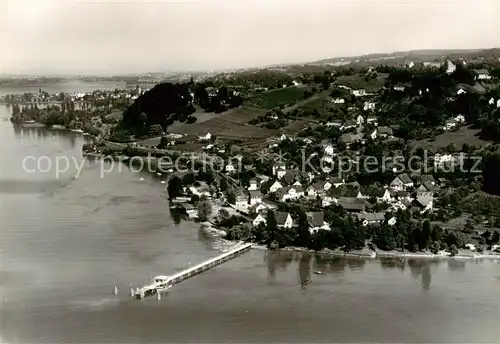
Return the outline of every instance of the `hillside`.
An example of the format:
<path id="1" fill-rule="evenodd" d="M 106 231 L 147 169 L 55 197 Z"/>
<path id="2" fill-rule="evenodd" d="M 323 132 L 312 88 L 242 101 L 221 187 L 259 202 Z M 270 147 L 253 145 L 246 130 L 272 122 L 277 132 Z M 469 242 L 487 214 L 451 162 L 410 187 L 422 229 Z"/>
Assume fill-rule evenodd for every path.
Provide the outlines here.
<path id="1" fill-rule="evenodd" d="M 493 48 L 491 49 L 465 49 L 459 50 L 455 49 L 445 50 L 447 49 L 439 50 L 416 50 L 387 53 L 377 53 L 358 56 L 342 57 L 329 58 L 311 62 L 311 64 L 332 64 L 349 61 L 362 61 L 385 60 L 397 59 L 398 60 L 414 59 L 419 60 L 428 60 L 441 59 L 444 57 L 456 58 L 461 57 L 469 59 L 479 58 L 482 57 L 486 59 L 491 58 L 496 58 L 500 57 L 500 48 Z"/>

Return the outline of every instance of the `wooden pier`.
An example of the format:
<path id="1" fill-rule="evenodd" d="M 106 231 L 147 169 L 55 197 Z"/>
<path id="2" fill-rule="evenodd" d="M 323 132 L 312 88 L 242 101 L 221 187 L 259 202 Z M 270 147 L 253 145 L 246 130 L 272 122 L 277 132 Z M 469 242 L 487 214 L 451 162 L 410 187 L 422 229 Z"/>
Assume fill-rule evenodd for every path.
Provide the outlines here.
<path id="1" fill-rule="evenodd" d="M 250 250 L 253 244 L 249 243 L 240 243 L 228 251 L 208 260 L 169 276 L 165 279 L 163 283 L 171 286 L 201 273 L 224 263 Z M 150 291 L 155 288 L 151 285 L 142 288 L 138 288 L 134 295 L 135 298 L 142 299 L 146 295 L 145 290 Z M 158 290 L 154 290 L 154 293 L 158 292 L 159 288 Z"/>

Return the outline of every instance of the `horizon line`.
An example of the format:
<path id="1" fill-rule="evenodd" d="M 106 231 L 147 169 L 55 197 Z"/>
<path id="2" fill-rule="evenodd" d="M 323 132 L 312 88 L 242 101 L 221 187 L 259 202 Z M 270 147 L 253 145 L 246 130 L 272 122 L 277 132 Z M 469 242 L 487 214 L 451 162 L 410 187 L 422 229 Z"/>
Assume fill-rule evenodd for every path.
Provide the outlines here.
<path id="1" fill-rule="evenodd" d="M 126 72 L 122 73 L 118 72 L 113 73 L 95 72 L 75 72 L 66 74 L 63 72 L 20 72 L 20 73 L 0 71 L 0 78 L 5 77 L 67 77 L 114 77 L 141 76 L 145 74 L 170 74 L 219 73 L 232 72 L 240 70 L 265 69 L 270 68 L 287 67 L 301 65 L 310 65 L 320 63 L 325 60 L 342 59 L 351 59 L 362 58 L 371 55 L 392 55 L 416 52 L 421 51 L 444 51 L 471 52 L 489 50 L 500 49 L 500 45 L 496 46 L 479 48 L 428 48 L 405 50 L 400 50 L 388 52 L 372 52 L 355 55 L 345 55 L 325 57 L 307 61 L 295 62 L 271 63 L 263 64 L 259 66 L 233 67 L 223 68 L 202 68 L 198 69 L 194 68 L 178 69 L 159 71 L 144 71 Z"/>

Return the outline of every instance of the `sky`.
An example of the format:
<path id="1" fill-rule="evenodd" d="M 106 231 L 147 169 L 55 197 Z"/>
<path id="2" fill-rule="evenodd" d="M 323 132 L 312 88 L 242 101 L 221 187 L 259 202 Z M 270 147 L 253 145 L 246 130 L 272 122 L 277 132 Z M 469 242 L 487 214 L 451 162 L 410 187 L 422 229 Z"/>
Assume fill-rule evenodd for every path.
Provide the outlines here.
<path id="1" fill-rule="evenodd" d="M 0 74 L 109 74 L 155 72 L 182 70 L 204 70 L 257 67 L 273 64 L 305 62 L 334 57 L 420 49 L 466 49 L 500 47 L 500 0 L 411 1 L 337 0 L 282 1 L 274 0 L 175 0 L 152 1 L 82 0 L 0 0 L 0 40 L 3 44 L 0 54 Z"/>

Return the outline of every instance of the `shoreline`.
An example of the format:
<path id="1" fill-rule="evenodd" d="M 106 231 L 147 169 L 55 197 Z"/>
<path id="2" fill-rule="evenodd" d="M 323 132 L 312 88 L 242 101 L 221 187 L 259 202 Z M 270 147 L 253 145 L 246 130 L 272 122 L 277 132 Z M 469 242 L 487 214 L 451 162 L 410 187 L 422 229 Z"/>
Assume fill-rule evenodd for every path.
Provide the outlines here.
<path id="1" fill-rule="evenodd" d="M 36 122 L 22 122 L 12 121 L 12 117 L 8 120 L 15 125 L 18 125 L 24 128 L 46 128 L 47 130 L 62 131 L 67 131 L 75 133 L 85 135 L 85 136 L 98 137 L 94 135 L 81 129 L 73 129 L 60 125 L 47 125 L 42 123 Z"/>
<path id="2" fill-rule="evenodd" d="M 463 253 L 453 256 L 449 254 L 439 254 L 402 252 L 396 253 L 389 251 L 369 251 L 373 253 L 368 255 L 368 249 L 362 250 L 352 251 L 345 253 L 339 250 L 331 250 L 327 249 L 322 251 L 316 251 L 298 247 L 287 247 L 276 250 L 282 252 L 295 252 L 306 253 L 324 256 L 369 259 L 386 258 L 391 259 L 411 259 L 434 260 L 447 260 L 451 259 L 466 260 L 488 259 L 500 261 L 500 254 L 469 254 L 467 255 Z M 252 249 L 268 250 L 266 246 L 258 244 L 253 244 Z"/>
<path id="3" fill-rule="evenodd" d="M 295 252 L 306 253 L 328 257 L 367 259 L 375 259 L 379 258 L 392 259 L 433 260 L 448 260 L 452 259 L 461 260 L 477 260 L 488 259 L 500 262 L 500 253 L 496 253 L 489 251 L 481 254 L 461 249 L 457 255 L 453 256 L 448 252 L 442 250 L 437 254 L 422 252 L 409 252 L 372 250 L 367 248 L 345 252 L 339 249 L 332 250 L 326 249 L 320 251 L 316 251 L 301 247 L 285 247 L 276 250 L 279 252 Z M 233 242 L 225 239 L 226 231 L 218 228 L 212 223 L 208 222 L 201 223 L 200 230 L 212 238 L 216 238 L 223 239 L 228 242 Z M 90 157 L 99 158 L 107 157 L 104 154 L 84 151 L 81 155 Z M 256 243 L 252 243 L 252 249 L 263 250 L 268 250 L 267 246 Z M 112 157 L 118 160 L 128 157 L 119 154 Z"/>

